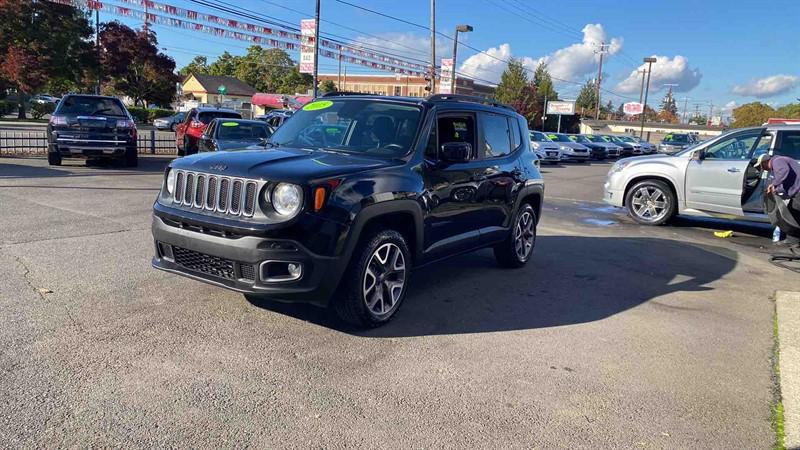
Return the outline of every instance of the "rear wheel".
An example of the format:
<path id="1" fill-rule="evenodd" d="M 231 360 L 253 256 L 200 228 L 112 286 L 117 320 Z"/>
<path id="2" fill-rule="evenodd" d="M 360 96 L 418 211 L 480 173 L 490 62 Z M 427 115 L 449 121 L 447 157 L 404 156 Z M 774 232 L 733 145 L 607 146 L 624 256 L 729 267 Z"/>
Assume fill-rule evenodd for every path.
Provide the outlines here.
<path id="1" fill-rule="evenodd" d="M 658 180 L 643 180 L 631 187 L 626 194 L 625 203 L 630 215 L 636 222 L 646 225 L 661 225 L 666 223 L 676 214 L 677 208 L 676 199 L 671 188 L 665 182 Z"/>
<path id="2" fill-rule="evenodd" d="M 334 304 L 337 315 L 343 320 L 353 325 L 363 328 L 377 327 L 388 322 L 398 310 L 406 294 L 410 270 L 410 253 L 405 240 L 401 234 L 393 230 L 382 230 L 366 236 L 355 250 Z"/>
<path id="3" fill-rule="evenodd" d="M 511 268 L 521 268 L 526 264 L 532 255 L 536 239 L 536 213 L 530 204 L 525 203 L 521 207 L 513 221 L 513 225 L 508 237 L 501 243 L 494 247 L 494 254 L 496 259 L 501 266 Z"/>
<path id="4" fill-rule="evenodd" d="M 60 153 L 56 152 L 48 152 L 48 161 L 49 165 L 54 166 L 60 166 L 62 163 L 62 158 Z"/>
<path id="5" fill-rule="evenodd" d="M 185 136 L 183 140 L 183 155 L 190 155 L 196 152 L 191 148 L 191 147 L 189 138 Z"/>

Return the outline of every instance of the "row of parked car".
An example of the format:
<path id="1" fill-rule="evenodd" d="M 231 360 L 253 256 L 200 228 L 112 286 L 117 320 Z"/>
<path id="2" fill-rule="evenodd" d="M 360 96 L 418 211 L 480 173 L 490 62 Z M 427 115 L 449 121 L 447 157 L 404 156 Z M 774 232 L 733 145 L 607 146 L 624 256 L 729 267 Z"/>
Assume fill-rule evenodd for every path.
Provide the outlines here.
<path id="1" fill-rule="evenodd" d="M 657 148 L 645 140 L 628 136 L 581 134 L 550 133 L 531 131 L 530 136 L 532 148 L 542 162 L 554 164 L 565 161 L 580 162 L 591 160 L 597 160 L 655 153 Z"/>

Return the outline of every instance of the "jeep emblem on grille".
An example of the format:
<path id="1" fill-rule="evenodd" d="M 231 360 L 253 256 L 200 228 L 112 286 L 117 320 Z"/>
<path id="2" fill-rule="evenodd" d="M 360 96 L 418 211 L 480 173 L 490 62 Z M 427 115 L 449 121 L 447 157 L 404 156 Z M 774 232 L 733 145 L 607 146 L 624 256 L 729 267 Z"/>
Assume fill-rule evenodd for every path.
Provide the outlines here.
<path id="1" fill-rule="evenodd" d="M 209 167 L 210 170 L 219 171 L 225 171 L 227 168 L 227 166 L 223 164 L 217 164 Z"/>

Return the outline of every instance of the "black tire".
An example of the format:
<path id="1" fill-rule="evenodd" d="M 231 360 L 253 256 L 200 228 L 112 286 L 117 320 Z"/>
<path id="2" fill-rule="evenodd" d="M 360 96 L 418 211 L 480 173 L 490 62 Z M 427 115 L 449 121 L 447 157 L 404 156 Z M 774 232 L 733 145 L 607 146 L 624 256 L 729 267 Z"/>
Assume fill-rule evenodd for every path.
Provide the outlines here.
<path id="1" fill-rule="evenodd" d="M 333 302 L 334 309 L 338 317 L 344 321 L 359 328 L 373 328 L 387 323 L 398 311 L 407 292 L 411 265 L 410 252 L 403 236 L 395 230 L 380 230 L 364 236 L 355 249 Z M 393 290 L 383 283 L 397 283 L 397 279 L 388 279 L 395 275 L 399 278 L 399 274 L 385 272 L 377 278 L 373 275 L 373 290 L 368 290 L 369 281 L 368 268 L 374 275 L 380 267 L 380 260 L 374 260 L 382 249 L 388 249 L 386 256 L 387 262 L 396 267 L 393 249 L 402 253 L 402 283 L 399 294 L 395 297 Z M 392 304 L 387 308 L 383 298 L 387 293 Z M 376 312 L 380 302 L 381 313 Z M 375 294 L 379 294 L 380 300 L 375 299 Z M 367 304 L 372 301 L 372 308 Z"/>
<path id="2" fill-rule="evenodd" d="M 191 146 L 190 141 L 188 137 L 184 136 L 183 141 L 183 155 L 180 156 L 189 155 L 196 153 L 196 150 L 192 149 Z"/>
<path id="3" fill-rule="evenodd" d="M 49 165 L 54 166 L 61 166 L 62 164 L 62 158 L 60 153 L 56 152 L 48 152 L 48 161 Z"/>
<path id="4" fill-rule="evenodd" d="M 650 179 L 638 182 L 627 190 L 625 197 L 625 204 L 631 218 L 638 223 L 644 225 L 658 226 L 665 224 L 674 217 L 677 211 L 677 201 L 672 189 L 663 181 Z"/>
<path id="5" fill-rule="evenodd" d="M 524 203 L 517 212 L 514 217 L 509 235 L 505 240 L 493 248 L 495 257 L 497 261 L 501 266 L 509 268 L 521 268 L 529 261 L 535 248 L 537 219 L 535 211 L 530 204 Z M 520 231 L 525 238 L 521 243 L 524 247 L 530 239 L 529 247 L 525 247 L 523 253 L 520 253 L 518 243 L 521 239 Z M 529 223 L 531 228 L 526 228 Z"/>
<path id="6" fill-rule="evenodd" d="M 138 167 L 138 152 L 136 148 L 127 148 L 125 154 L 125 167 Z"/>

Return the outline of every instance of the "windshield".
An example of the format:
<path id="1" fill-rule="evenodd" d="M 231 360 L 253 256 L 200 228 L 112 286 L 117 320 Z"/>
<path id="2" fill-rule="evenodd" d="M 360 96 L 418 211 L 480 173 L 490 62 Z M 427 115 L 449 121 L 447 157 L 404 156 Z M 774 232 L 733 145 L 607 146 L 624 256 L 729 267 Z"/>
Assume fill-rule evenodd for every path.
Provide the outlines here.
<path id="1" fill-rule="evenodd" d="M 604 136 L 603 137 L 606 142 L 618 143 L 620 142 L 618 138 L 614 136 L 608 135 Z"/>
<path id="2" fill-rule="evenodd" d="M 569 139 L 573 141 L 573 142 L 584 143 L 591 142 L 585 136 L 579 135 L 569 135 Z"/>
<path id="3" fill-rule="evenodd" d="M 552 140 L 552 141 L 561 142 L 572 142 L 567 136 L 560 134 L 547 134 L 548 138 Z"/>
<path id="4" fill-rule="evenodd" d="M 233 118 L 242 119 L 241 114 L 235 112 L 215 111 L 208 111 L 206 112 L 200 112 L 198 115 L 198 120 L 204 124 L 209 124 L 213 119 L 218 118 Z"/>
<path id="5" fill-rule="evenodd" d="M 598 135 L 588 135 L 587 138 L 589 140 L 592 142 L 603 143 L 607 142 L 604 138 Z"/>
<path id="6" fill-rule="evenodd" d="M 533 131 L 532 130 L 529 134 L 530 138 L 531 141 L 538 142 L 550 142 L 550 140 L 547 136 L 542 133 Z"/>
<path id="7" fill-rule="evenodd" d="M 231 121 L 219 121 L 218 138 L 222 140 L 257 140 L 270 137 L 271 132 L 265 123 L 254 123 Z"/>
<path id="8" fill-rule="evenodd" d="M 68 96 L 60 103 L 57 114 L 64 115 L 79 115 L 92 116 L 96 115 L 118 117 L 127 117 L 124 107 L 120 101 L 114 98 L 110 98 L 86 96 Z"/>
<path id="9" fill-rule="evenodd" d="M 634 139 L 628 136 L 620 136 L 617 138 L 625 142 L 633 143 L 637 143 L 638 142 Z"/>
<path id="10" fill-rule="evenodd" d="M 417 106 L 384 101 L 357 99 L 338 99 L 334 100 L 318 100 L 308 104 L 298 111 L 275 132 L 270 141 L 273 145 L 307 148 L 318 148 L 394 158 L 406 155 L 410 150 L 418 130 L 421 117 L 421 108 Z"/>
<path id="11" fill-rule="evenodd" d="M 684 134 L 669 134 L 664 137 L 663 142 L 668 143 L 687 144 L 691 142 L 688 135 Z"/>

